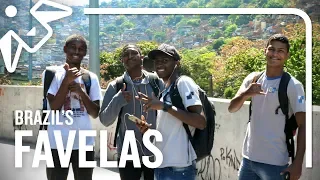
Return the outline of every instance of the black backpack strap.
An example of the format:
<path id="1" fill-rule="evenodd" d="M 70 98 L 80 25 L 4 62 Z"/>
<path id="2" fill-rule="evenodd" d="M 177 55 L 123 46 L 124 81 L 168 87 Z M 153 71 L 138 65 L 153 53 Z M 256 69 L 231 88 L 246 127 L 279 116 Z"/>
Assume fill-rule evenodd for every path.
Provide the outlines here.
<path id="1" fill-rule="evenodd" d="M 46 69 L 44 76 L 44 80 L 43 97 L 43 108 L 41 109 L 46 110 L 48 109 L 47 94 L 47 93 L 55 75 L 55 70 L 51 69 Z M 39 130 L 47 130 L 47 125 L 43 125 L 43 123 L 42 123 L 39 128 Z M 42 113 L 42 122 L 44 122 L 46 114 L 47 113 Z"/>
<path id="2" fill-rule="evenodd" d="M 184 107 L 181 96 L 180 95 L 177 85 L 178 81 L 181 77 L 177 79 L 172 85 L 169 91 L 170 97 L 172 104 L 173 105 L 178 108 L 182 110 L 186 111 L 188 110 Z M 191 143 L 192 143 L 192 139 L 193 139 L 188 125 L 184 123 L 183 124 L 184 129 L 185 127 L 186 132 Z M 165 100 L 165 97 L 164 98 Z"/>
<path id="3" fill-rule="evenodd" d="M 90 95 L 91 81 L 91 80 L 90 76 L 89 71 L 83 69 L 83 72 L 82 79 L 84 83 L 86 90 L 87 94 Z"/>
<path id="4" fill-rule="evenodd" d="M 51 69 L 46 69 L 44 79 L 44 88 L 43 95 L 44 99 L 46 98 L 47 94 L 48 91 L 52 81 L 55 75 L 55 70 Z"/>
<path id="5" fill-rule="evenodd" d="M 293 119 L 289 118 L 289 102 L 287 92 L 288 85 L 291 78 L 291 76 L 286 72 L 284 72 L 281 78 L 278 91 L 278 98 L 280 106 L 276 108 L 276 109 L 275 113 L 278 114 L 279 107 L 283 113 L 285 116 L 285 129 L 287 149 L 288 149 L 289 157 L 291 157 L 293 163 L 294 158 L 294 154 L 295 154 L 294 150 L 294 146 L 293 131 L 292 123 L 297 123 L 295 122 L 288 122 L 291 121 L 295 121 L 295 119 Z"/>
<path id="6" fill-rule="evenodd" d="M 264 72 L 265 71 L 263 71 L 258 73 L 254 76 L 253 83 L 256 83 L 260 77 L 261 77 Z M 248 122 L 252 121 L 251 120 L 252 110 L 252 99 L 250 100 L 249 109 L 249 121 Z"/>
<path id="7" fill-rule="evenodd" d="M 115 148 L 116 146 L 117 135 L 118 135 L 121 122 L 121 119 L 122 109 L 121 107 L 119 114 L 118 113 L 118 117 L 115 133 L 114 138 L 114 142 L 113 144 Z M 117 78 L 116 79 L 116 94 L 121 88 L 122 90 L 123 84 L 124 82 L 125 84 L 124 78 L 125 77 L 121 76 Z"/>
<path id="8" fill-rule="evenodd" d="M 281 78 L 278 91 L 279 106 L 276 110 L 276 114 L 278 114 L 278 109 L 280 108 L 283 113 L 286 117 L 286 119 L 289 119 L 289 114 L 288 116 L 289 110 L 288 111 L 289 103 L 289 102 L 287 94 L 287 89 L 289 82 L 291 78 L 291 76 L 286 72 L 284 72 Z"/>
<path id="9" fill-rule="evenodd" d="M 160 89 L 159 82 L 159 78 L 156 74 L 152 73 L 148 73 L 149 81 L 154 93 L 156 97 L 159 97 Z"/>

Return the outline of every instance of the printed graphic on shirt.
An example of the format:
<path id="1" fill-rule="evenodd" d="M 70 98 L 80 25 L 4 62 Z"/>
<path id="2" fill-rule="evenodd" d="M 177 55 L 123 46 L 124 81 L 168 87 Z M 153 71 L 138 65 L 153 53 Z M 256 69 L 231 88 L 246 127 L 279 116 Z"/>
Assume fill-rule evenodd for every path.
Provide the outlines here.
<path id="1" fill-rule="evenodd" d="M 85 108 L 82 100 L 79 94 L 78 94 L 74 92 L 71 92 L 67 94 L 65 103 L 64 104 L 64 109 L 65 111 L 70 110 L 74 111 L 73 112 L 73 117 L 79 117 L 84 116 L 84 112 Z M 85 89 L 84 88 L 84 84 L 80 84 L 81 88 Z"/>
<path id="2" fill-rule="evenodd" d="M 268 90 L 269 93 L 274 93 L 278 91 L 277 87 L 269 87 Z"/>
<path id="3" fill-rule="evenodd" d="M 303 104 L 305 99 L 304 96 L 298 96 L 298 102 L 301 104 Z"/>
<path id="4" fill-rule="evenodd" d="M 192 97 L 194 94 L 193 90 L 192 92 L 188 92 L 184 93 L 186 94 L 187 101 L 188 100 L 192 99 Z"/>

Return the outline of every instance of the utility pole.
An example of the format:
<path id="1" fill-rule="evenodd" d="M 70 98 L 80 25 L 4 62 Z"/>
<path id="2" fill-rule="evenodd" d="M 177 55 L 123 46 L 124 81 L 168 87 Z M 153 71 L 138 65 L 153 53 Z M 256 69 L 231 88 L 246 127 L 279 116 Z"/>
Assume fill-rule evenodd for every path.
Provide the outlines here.
<path id="1" fill-rule="evenodd" d="M 209 77 L 209 91 L 208 95 L 211 97 L 213 97 L 213 83 L 212 79 L 213 81 L 213 77 L 211 74 Z"/>
<path id="2" fill-rule="evenodd" d="M 89 15 L 89 70 L 97 75 L 100 81 L 100 69 L 99 42 L 99 15 Z M 98 8 L 99 6 L 99 0 L 90 0 L 89 5 L 90 8 Z"/>
<path id="3" fill-rule="evenodd" d="M 29 53 L 29 58 L 28 61 L 29 59 L 28 63 L 29 61 L 28 65 L 29 63 L 28 72 L 28 80 L 31 81 L 32 79 L 32 53 Z M 29 15 L 29 30 L 31 30 L 33 26 L 32 23 L 32 17 L 30 12 Z M 32 47 L 32 43 L 33 39 L 32 36 L 29 36 L 28 39 L 29 43 L 28 41 L 29 47 Z M 31 9 L 33 5 L 32 0 L 30 0 L 29 6 L 30 8 Z"/>

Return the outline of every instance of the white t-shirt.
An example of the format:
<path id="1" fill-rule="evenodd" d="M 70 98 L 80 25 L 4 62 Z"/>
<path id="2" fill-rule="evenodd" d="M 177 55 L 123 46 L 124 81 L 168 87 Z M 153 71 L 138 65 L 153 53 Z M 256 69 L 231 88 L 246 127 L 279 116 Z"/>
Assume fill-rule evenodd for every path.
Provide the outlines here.
<path id="1" fill-rule="evenodd" d="M 183 122 L 170 114 L 161 110 L 158 111 L 157 124 L 156 129 L 162 134 L 163 140 L 162 142 L 157 142 L 155 143 L 158 149 L 162 152 L 163 156 L 163 162 L 159 168 L 168 167 L 186 167 L 192 164 L 192 161 L 196 159 L 197 157 L 183 125 Z M 198 90 L 198 85 L 190 78 L 186 76 L 182 76 L 178 81 L 177 85 L 183 104 L 185 108 L 196 105 L 202 105 L 199 97 Z M 190 126 L 189 128 L 192 134 L 194 134 L 195 128 Z M 170 95 L 167 95 L 165 101 L 171 102 Z M 161 101 L 164 101 L 163 98 L 167 92 L 164 92 Z"/>
<path id="2" fill-rule="evenodd" d="M 268 94 L 264 95 L 257 95 L 252 98 L 252 111 L 251 120 L 248 125 L 243 147 L 243 157 L 253 161 L 274 165 L 282 166 L 287 164 L 289 161 L 288 153 L 286 143 L 286 137 L 284 132 L 285 122 L 285 116 L 279 107 L 277 115 L 276 110 L 280 104 L 278 98 L 278 90 L 281 78 L 282 77 L 268 78 L 264 72 L 261 77 L 256 81 L 261 84 L 262 90 Z M 289 117 L 294 113 L 301 112 L 305 112 L 305 96 L 303 86 L 297 79 L 292 76 L 287 88 L 287 92 L 289 101 Z M 241 92 L 248 87 L 257 73 L 250 73 L 245 79 L 238 92 Z"/>
<path id="3" fill-rule="evenodd" d="M 61 131 L 62 139 L 65 150 L 68 141 L 69 131 L 72 130 L 76 130 L 76 134 L 74 142 L 73 149 L 79 149 L 79 130 L 92 130 L 92 127 L 89 116 L 83 103 L 80 96 L 76 93 L 68 91 L 66 98 L 65 96 L 65 101 L 60 111 L 59 121 L 63 123 L 63 125 L 54 125 L 52 124 L 48 125 L 48 132 L 51 149 L 57 149 L 56 143 L 53 131 Z M 60 87 L 65 76 L 66 71 L 60 66 L 56 68 L 56 72 L 49 89 L 48 94 L 56 95 Z M 101 100 L 102 98 L 101 90 L 97 76 L 93 73 L 89 72 L 91 83 L 89 98 L 93 101 Z M 65 119 L 68 119 L 61 113 L 63 109 L 65 111 L 69 110 L 73 110 L 73 115 L 72 117 L 73 121 L 72 125 L 67 125 Z M 86 93 L 86 89 L 82 77 L 78 77 L 75 81 L 76 83 L 80 83 Z M 87 145 L 94 145 L 94 137 L 87 137 L 86 142 Z M 49 118 L 49 122 L 52 122 L 50 114 Z M 50 109 L 50 105 L 48 101 L 48 109 Z M 42 76 L 44 78 L 44 71 Z"/>

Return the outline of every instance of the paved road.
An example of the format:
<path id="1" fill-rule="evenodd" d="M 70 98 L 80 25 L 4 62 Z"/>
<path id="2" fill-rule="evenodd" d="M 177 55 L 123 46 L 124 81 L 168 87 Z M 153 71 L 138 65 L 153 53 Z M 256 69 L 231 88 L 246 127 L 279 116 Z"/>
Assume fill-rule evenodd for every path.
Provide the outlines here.
<path id="1" fill-rule="evenodd" d="M 23 153 L 23 168 L 14 168 L 15 156 L 14 154 L 15 152 L 14 142 L 9 142 L 4 140 L 0 140 L 0 180 L 46 180 L 45 165 L 45 161 L 40 161 L 40 165 L 39 168 L 31 168 L 34 154 L 34 149 L 31 149 L 30 153 Z M 117 170 L 111 169 L 107 169 L 98 167 L 93 170 L 93 180 L 102 180 L 106 179 L 115 180 L 120 180 L 119 174 L 118 174 Z M 69 173 L 68 180 L 74 180 L 73 175 L 72 168 L 70 168 Z"/>

